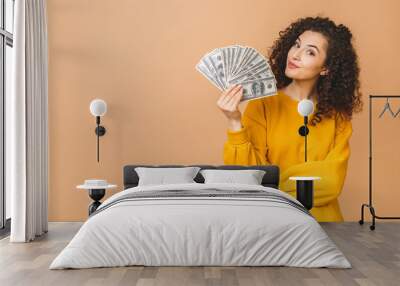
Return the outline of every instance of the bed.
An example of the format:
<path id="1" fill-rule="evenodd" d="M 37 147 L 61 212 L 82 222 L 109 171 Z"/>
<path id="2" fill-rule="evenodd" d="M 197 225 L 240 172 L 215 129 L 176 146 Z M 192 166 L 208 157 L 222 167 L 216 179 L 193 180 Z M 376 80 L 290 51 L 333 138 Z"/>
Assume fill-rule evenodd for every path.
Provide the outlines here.
<path id="1" fill-rule="evenodd" d="M 126 165 L 123 170 L 124 190 L 107 198 L 82 226 L 70 242 L 51 263 L 50 269 L 109 267 L 137 265 L 152 266 L 271 266 L 351 268 L 350 263 L 304 206 L 289 195 L 279 190 L 279 167 L 272 165 L 263 166 L 165 165 L 154 166 L 146 165 Z M 146 185 L 138 185 L 139 177 L 135 169 L 139 167 L 154 168 L 178 168 L 195 166 L 202 170 L 265 170 L 260 185 L 229 183 L 205 183 L 200 171 L 195 177 L 193 183 Z"/>

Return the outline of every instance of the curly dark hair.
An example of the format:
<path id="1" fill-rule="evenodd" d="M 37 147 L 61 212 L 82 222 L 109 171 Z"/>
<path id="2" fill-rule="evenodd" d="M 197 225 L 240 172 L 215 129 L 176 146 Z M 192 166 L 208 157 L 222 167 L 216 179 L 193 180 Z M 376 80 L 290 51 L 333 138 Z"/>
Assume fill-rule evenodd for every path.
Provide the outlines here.
<path id="1" fill-rule="evenodd" d="M 290 84 L 292 80 L 285 75 L 285 71 L 288 52 L 295 42 L 298 37 L 305 31 L 312 31 L 321 33 L 327 39 L 328 43 L 327 56 L 324 65 L 329 71 L 327 75 L 319 77 L 316 84 L 317 96 L 317 111 L 309 122 L 314 126 L 324 118 L 321 117 L 331 118 L 336 115 L 345 120 L 351 120 L 353 112 L 361 112 L 363 105 L 361 98 L 362 94 L 360 90 L 358 59 L 354 48 L 351 42 L 352 38 L 352 34 L 348 28 L 342 24 L 336 25 L 333 21 L 326 17 L 311 17 L 301 18 L 292 23 L 284 30 L 279 32 L 279 37 L 269 49 L 268 54 L 272 70 L 276 79 L 278 89 L 285 87 Z"/>

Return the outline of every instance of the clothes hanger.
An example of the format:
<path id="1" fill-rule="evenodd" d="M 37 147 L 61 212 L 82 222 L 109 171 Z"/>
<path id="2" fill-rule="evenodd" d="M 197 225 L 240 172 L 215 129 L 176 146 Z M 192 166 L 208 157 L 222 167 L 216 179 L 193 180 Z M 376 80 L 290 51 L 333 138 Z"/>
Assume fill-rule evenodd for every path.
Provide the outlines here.
<path id="1" fill-rule="evenodd" d="M 394 117 L 398 117 L 397 116 L 400 112 L 400 107 L 399 110 L 395 113 Z"/>
<path id="2" fill-rule="evenodd" d="M 379 116 L 380 119 L 386 111 L 387 110 L 389 110 L 390 113 L 393 118 L 394 118 L 399 114 L 400 110 L 400 108 L 396 113 L 396 114 L 393 112 L 390 106 L 389 98 L 387 96 L 386 100 L 387 100 L 386 102 L 383 110 Z"/>

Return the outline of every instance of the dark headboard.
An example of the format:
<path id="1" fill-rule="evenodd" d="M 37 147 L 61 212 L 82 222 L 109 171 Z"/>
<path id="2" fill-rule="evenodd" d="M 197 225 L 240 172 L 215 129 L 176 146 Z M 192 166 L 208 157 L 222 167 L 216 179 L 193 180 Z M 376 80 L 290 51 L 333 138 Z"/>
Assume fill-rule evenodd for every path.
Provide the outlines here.
<path id="1" fill-rule="evenodd" d="M 256 165 L 252 166 L 230 165 L 173 165 L 126 165 L 123 169 L 123 177 L 124 189 L 135 187 L 138 185 L 139 178 L 135 170 L 136 167 L 161 167 L 165 168 L 170 167 L 189 167 L 194 166 L 199 167 L 202 169 L 215 169 L 228 170 L 251 169 L 255 169 L 267 171 L 263 178 L 262 183 L 263 186 L 279 189 L 279 167 L 276 165 Z M 204 183 L 204 178 L 199 172 L 194 180 L 198 183 Z"/>

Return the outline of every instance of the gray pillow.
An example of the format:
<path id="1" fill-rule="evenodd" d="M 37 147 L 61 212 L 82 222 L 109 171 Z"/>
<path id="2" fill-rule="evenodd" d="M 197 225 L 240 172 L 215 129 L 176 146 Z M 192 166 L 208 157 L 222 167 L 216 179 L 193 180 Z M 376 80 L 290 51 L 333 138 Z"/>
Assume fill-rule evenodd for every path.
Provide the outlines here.
<path id="1" fill-rule="evenodd" d="M 179 167 L 175 168 L 171 167 L 170 168 L 154 167 L 136 167 L 135 170 L 139 177 L 138 186 L 153 185 L 171 184 L 196 183 L 194 179 L 201 168 L 199 167 Z"/>
<path id="2" fill-rule="evenodd" d="M 241 184 L 260 185 L 262 184 L 262 180 L 266 172 L 262 170 L 249 169 L 243 170 L 223 170 L 205 169 L 200 171 L 205 180 L 205 183 L 234 183 Z"/>

